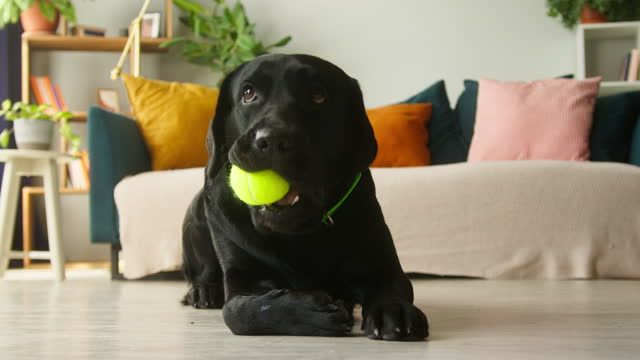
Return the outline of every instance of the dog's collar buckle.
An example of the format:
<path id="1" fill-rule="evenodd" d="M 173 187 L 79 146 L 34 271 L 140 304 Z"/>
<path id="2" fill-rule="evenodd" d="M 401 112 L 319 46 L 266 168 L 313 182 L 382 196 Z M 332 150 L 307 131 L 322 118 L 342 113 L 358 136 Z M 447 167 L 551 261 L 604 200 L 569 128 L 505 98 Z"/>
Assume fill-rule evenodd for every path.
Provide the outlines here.
<path id="1" fill-rule="evenodd" d="M 329 226 L 334 224 L 334 220 L 333 219 L 330 215 L 326 214 L 323 218 L 322 222 L 326 225 L 330 225 Z"/>
<path id="2" fill-rule="evenodd" d="M 339 210 L 339 209 L 348 198 L 358 184 L 362 176 L 362 173 L 358 173 L 349 188 L 346 192 L 336 204 L 325 213 L 322 219 L 322 223 L 329 226 L 334 225 L 334 221 L 332 215 Z"/>

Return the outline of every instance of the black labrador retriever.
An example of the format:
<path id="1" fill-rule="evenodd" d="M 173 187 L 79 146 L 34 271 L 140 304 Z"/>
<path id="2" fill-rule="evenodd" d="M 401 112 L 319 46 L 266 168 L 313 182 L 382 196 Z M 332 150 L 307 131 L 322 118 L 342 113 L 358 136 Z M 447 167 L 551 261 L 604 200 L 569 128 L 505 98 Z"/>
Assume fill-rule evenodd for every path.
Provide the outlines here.
<path id="1" fill-rule="evenodd" d="M 242 65 L 224 79 L 207 142 L 210 158 L 205 170 L 205 185 L 192 201 L 183 224 L 184 272 L 190 284 L 190 289 L 182 302 L 198 308 L 222 308 L 224 321 L 234 334 L 255 335 L 346 336 L 352 331 L 354 304 L 361 304 L 364 330 L 369 338 L 388 340 L 422 340 L 428 336 L 427 318 L 421 310 L 414 306 L 412 285 L 401 268 L 390 233 L 375 195 L 374 183 L 368 167 L 376 155 L 377 145 L 366 113 L 359 84 L 336 66 L 322 59 L 307 55 L 265 55 Z M 290 182 L 292 188 L 279 202 L 266 206 L 248 206 L 235 197 L 228 183 L 231 163 L 250 172 L 272 168 Z"/>

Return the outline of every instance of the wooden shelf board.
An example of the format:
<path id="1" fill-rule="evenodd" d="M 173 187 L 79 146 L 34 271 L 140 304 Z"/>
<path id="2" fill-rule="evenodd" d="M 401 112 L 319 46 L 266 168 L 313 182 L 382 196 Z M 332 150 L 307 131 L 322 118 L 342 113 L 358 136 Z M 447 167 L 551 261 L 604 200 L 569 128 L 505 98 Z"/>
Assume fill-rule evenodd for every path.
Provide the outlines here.
<path id="1" fill-rule="evenodd" d="M 68 262 L 68 261 L 64 263 L 65 269 L 110 269 L 110 262 Z M 52 267 L 48 261 L 47 263 L 32 263 L 23 267 L 26 269 L 49 269 Z"/>
<path id="2" fill-rule="evenodd" d="M 90 190 L 86 189 L 85 189 L 63 188 L 59 188 L 60 194 L 88 194 Z M 44 188 L 42 187 L 38 187 L 30 186 L 28 187 L 23 187 L 23 191 L 27 192 L 31 194 L 44 194 Z"/>
<path id="3" fill-rule="evenodd" d="M 623 28 L 636 27 L 640 27 L 640 21 L 628 21 L 626 22 L 610 22 L 600 23 L 584 24 L 580 24 L 579 27 L 586 30 L 595 29 L 612 29 Z"/>
<path id="4" fill-rule="evenodd" d="M 72 122 L 86 122 L 87 120 L 87 112 L 85 111 L 75 112 L 74 110 L 73 115 L 73 117 L 69 120 Z"/>
<path id="5" fill-rule="evenodd" d="M 85 51 L 120 52 L 124 49 L 128 37 L 110 37 L 88 36 L 68 36 L 44 34 L 23 34 L 23 40 L 25 40 L 31 49 L 36 50 Z M 141 52 L 166 52 L 167 49 L 158 48 L 160 44 L 169 39 L 165 38 L 145 38 L 141 40 Z"/>
<path id="6" fill-rule="evenodd" d="M 600 91 L 600 95 L 606 95 L 613 94 L 626 91 L 640 90 L 640 81 L 635 81 L 631 82 L 627 81 L 605 81 L 601 82 Z"/>
<path id="7" fill-rule="evenodd" d="M 585 40 L 597 40 L 619 38 L 636 38 L 640 32 L 640 22 L 614 22 L 612 23 L 590 24 L 580 25 L 580 28 L 584 33 Z"/>
<path id="8" fill-rule="evenodd" d="M 603 81 L 601 84 L 602 87 L 640 87 L 640 81 Z"/>

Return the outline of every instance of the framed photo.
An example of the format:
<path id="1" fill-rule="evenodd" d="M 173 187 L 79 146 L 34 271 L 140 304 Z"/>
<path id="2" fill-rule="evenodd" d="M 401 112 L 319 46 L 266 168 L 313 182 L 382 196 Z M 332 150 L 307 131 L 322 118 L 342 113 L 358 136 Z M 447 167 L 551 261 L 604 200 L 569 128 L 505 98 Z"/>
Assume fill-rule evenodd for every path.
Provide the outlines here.
<path id="1" fill-rule="evenodd" d="M 120 110 L 117 91 L 114 89 L 107 89 L 101 88 L 97 90 L 97 95 L 98 105 L 103 108 L 110 111 L 115 112 L 120 112 Z"/>
<path id="2" fill-rule="evenodd" d="M 157 13 L 147 13 L 143 15 L 141 27 L 141 36 L 148 38 L 158 38 L 160 35 L 160 29 L 161 13 L 155 12 Z"/>

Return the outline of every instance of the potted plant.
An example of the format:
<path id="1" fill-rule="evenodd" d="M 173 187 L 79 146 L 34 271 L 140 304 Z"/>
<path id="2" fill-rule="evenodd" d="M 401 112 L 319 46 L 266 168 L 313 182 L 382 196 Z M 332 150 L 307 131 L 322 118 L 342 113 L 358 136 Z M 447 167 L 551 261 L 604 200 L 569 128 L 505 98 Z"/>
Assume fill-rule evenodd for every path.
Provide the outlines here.
<path id="1" fill-rule="evenodd" d="M 59 131 L 61 136 L 67 140 L 71 146 L 71 151 L 76 153 L 80 144 L 80 137 L 74 133 L 68 121 L 73 115 L 67 111 L 53 111 L 50 105 L 45 105 L 27 104 L 20 102 L 12 103 L 7 99 L 2 102 L 0 110 L 0 116 L 4 116 L 6 120 L 14 122 L 13 129 L 5 129 L 0 135 L 0 145 L 3 149 L 8 147 L 11 133 L 15 131 L 15 137 L 18 148 L 23 149 L 28 149 L 49 150 L 51 146 L 53 127 L 56 122 L 60 123 Z"/>
<path id="2" fill-rule="evenodd" d="M 71 24 L 75 23 L 75 8 L 70 0 L 0 0 L 0 29 L 9 24 L 17 23 L 18 19 L 20 19 L 25 32 L 37 32 L 54 33 L 57 29 L 59 17 L 62 16 Z"/>
<path id="3" fill-rule="evenodd" d="M 238 0 L 233 7 L 228 6 L 225 0 L 214 0 L 214 4 L 211 9 L 204 7 L 196 0 L 173 0 L 174 5 L 183 13 L 179 20 L 192 31 L 192 35 L 187 37 L 177 37 L 161 44 L 161 47 L 181 46 L 183 56 L 191 63 L 209 67 L 212 71 L 221 73 L 223 77 L 240 64 L 267 53 L 273 48 L 285 46 L 292 38 L 287 36 L 272 44 L 266 46 L 258 40 L 254 32 L 255 24 L 250 23 L 243 6 Z"/>
<path id="4" fill-rule="evenodd" d="M 561 21 L 567 28 L 572 29 L 579 21 L 582 23 L 591 23 L 611 21 L 630 21 L 640 19 L 640 0 L 547 0 L 548 15 L 552 17 L 560 17 Z"/>

